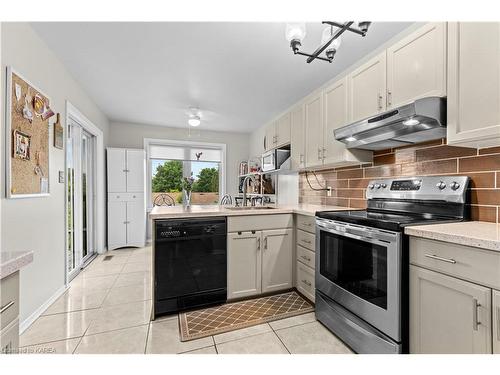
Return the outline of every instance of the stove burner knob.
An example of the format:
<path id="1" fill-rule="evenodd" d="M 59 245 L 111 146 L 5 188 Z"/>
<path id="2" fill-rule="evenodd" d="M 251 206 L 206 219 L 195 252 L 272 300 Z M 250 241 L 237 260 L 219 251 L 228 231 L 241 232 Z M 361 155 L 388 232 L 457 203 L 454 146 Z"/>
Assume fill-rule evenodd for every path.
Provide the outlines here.
<path id="1" fill-rule="evenodd" d="M 374 185 L 373 184 L 369 184 L 368 187 L 369 189 L 373 190 L 374 189 Z"/>
<path id="2" fill-rule="evenodd" d="M 436 188 L 437 187 L 441 190 L 445 189 L 446 187 L 446 183 L 442 181 L 440 181 L 440 182 L 436 184 Z"/>
<path id="3" fill-rule="evenodd" d="M 382 183 L 381 186 L 382 188 L 386 188 L 388 186 L 384 183 Z"/>
<path id="4" fill-rule="evenodd" d="M 374 185 L 376 189 L 380 189 L 381 185 L 378 183 L 377 183 Z"/>
<path id="5" fill-rule="evenodd" d="M 454 190 L 458 190 L 460 188 L 460 184 L 455 181 L 453 181 L 451 185 L 451 189 Z"/>

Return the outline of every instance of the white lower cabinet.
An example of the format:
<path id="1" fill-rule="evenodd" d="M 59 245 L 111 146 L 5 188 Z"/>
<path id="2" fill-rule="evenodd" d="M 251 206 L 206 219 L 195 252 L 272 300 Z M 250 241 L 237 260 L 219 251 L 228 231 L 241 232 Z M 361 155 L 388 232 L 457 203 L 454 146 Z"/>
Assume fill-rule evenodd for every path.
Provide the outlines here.
<path id="1" fill-rule="evenodd" d="M 266 293 L 293 288 L 292 261 L 293 235 L 293 229 L 279 229 L 275 230 L 262 231 L 262 238 L 263 243 L 262 252 L 262 293 Z"/>
<path id="2" fill-rule="evenodd" d="M 448 353 L 459 354 L 470 353 L 484 354 L 492 352 L 491 307 L 491 289 L 420 267 L 411 265 L 410 270 L 410 353 L 430 353 L 443 354 Z"/>
<path id="3" fill-rule="evenodd" d="M 493 354 L 500 354 L 500 292 L 496 290 L 493 290 L 492 299 L 493 297 Z"/>
<path id="4" fill-rule="evenodd" d="M 253 230 L 228 233 L 228 244 L 227 248 L 228 256 L 228 299 L 234 299 L 289 289 L 293 287 L 292 263 L 293 229 L 285 228 L 286 229 L 263 230 L 264 231 Z"/>
<path id="5" fill-rule="evenodd" d="M 243 232 L 229 233 L 227 237 L 228 244 L 227 249 L 227 263 L 228 295 L 228 299 L 235 299 L 259 294 L 261 291 L 261 232 Z"/>

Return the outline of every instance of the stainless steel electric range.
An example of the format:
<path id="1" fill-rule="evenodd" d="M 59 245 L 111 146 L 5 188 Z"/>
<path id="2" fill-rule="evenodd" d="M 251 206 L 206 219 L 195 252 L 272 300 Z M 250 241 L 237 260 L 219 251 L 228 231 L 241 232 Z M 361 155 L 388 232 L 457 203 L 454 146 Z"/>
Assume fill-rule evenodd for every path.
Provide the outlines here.
<path id="1" fill-rule="evenodd" d="M 408 353 L 409 319 L 409 287 L 408 283 L 409 263 L 408 237 L 404 235 L 404 226 L 469 220 L 468 190 L 469 178 L 465 176 L 435 176 L 431 177 L 414 177 L 402 179 L 385 179 L 371 181 L 366 192 L 367 210 L 316 213 L 316 318 L 358 353 Z"/>

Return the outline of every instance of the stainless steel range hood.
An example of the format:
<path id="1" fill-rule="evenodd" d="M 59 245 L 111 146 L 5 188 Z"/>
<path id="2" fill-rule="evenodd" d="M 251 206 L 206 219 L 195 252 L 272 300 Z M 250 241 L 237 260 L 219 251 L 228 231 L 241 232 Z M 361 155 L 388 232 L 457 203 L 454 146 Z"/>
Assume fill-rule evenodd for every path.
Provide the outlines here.
<path id="1" fill-rule="evenodd" d="M 353 148 L 369 150 L 377 150 L 402 146 L 446 137 L 446 98 L 436 97 L 427 97 L 415 101 L 411 103 L 385 112 L 340 128 L 334 131 L 335 139 L 346 144 L 348 148 Z"/>

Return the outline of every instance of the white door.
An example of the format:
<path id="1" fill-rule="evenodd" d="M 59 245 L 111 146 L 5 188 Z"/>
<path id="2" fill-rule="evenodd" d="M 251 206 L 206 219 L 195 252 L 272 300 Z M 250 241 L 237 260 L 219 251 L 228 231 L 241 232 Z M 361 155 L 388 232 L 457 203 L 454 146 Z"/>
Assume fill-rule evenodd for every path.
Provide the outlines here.
<path id="1" fill-rule="evenodd" d="M 494 290 L 492 295 L 493 299 L 493 354 L 500 354 L 500 291 Z"/>
<path id="2" fill-rule="evenodd" d="M 350 96 L 349 95 L 350 107 L 350 115 L 349 121 L 352 122 L 376 115 L 386 109 L 386 52 L 384 51 L 348 75 Z"/>
<path id="3" fill-rule="evenodd" d="M 229 233 L 227 237 L 228 244 L 227 249 L 227 261 L 228 299 L 232 299 L 256 295 L 261 293 L 261 231 L 255 233 L 247 232 Z"/>
<path id="4" fill-rule="evenodd" d="M 448 77 L 447 120 L 447 143 L 477 146 L 476 141 L 481 141 L 484 146 L 494 146 L 500 144 L 500 22 L 449 22 L 448 27 Z"/>
<path id="5" fill-rule="evenodd" d="M 284 115 L 277 121 L 276 126 L 276 136 L 277 141 L 276 146 L 280 146 L 291 143 L 290 142 L 291 134 L 291 113 L 287 113 Z"/>
<path id="6" fill-rule="evenodd" d="M 72 279 L 90 258 L 96 254 L 96 232 L 95 228 L 96 214 L 96 147 L 95 136 L 85 131 L 80 124 L 70 118 L 68 122 L 67 135 L 66 160 L 67 170 L 66 176 L 67 198 L 66 204 L 67 216 L 66 226 L 67 230 L 67 267 L 68 279 Z"/>
<path id="7" fill-rule="evenodd" d="M 126 151 L 123 149 L 116 149 L 108 148 L 107 151 L 107 170 L 108 188 L 108 192 L 126 192 L 127 184 L 126 169 L 127 171 Z"/>
<path id="8" fill-rule="evenodd" d="M 145 152 L 142 150 L 126 150 L 126 192 L 144 192 L 145 188 Z"/>
<path id="9" fill-rule="evenodd" d="M 108 201 L 108 248 L 114 248 L 123 246 L 127 244 L 127 201 Z"/>
<path id="10" fill-rule="evenodd" d="M 423 97 L 436 96 L 446 96 L 446 23 L 442 22 L 428 23 L 418 30 L 387 49 L 387 107 L 397 107 Z"/>
<path id="11" fill-rule="evenodd" d="M 303 107 L 304 106 L 300 105 L 291 111 L 291 164 L 293 170 L 297 170 L 305 167 L 305 147 L 304 118 L 304 114 Z"/>
<path id="12" fill-rule="evenodd" d="M 337 162 L 341 162 L 343 158 L 343 154 L 346 149 L 345 144 L 334 139 L 334 130 L 347 124 L 348 120 L 348 101 L 347 78 L 343 78 L 327 88 L 324 92 L 324 108 L 325 124 L 324 128 L 325 164 L 331 164 Z"/>
<path id="13" fill-rule="evenodd" d="M 410 353 L 445 354 L 484 354 L 492 352 L 491 343 L 491 289 L 411 265 L 410 270 Z"/>
<path id="14" fill-rule="evenodd" d="M 127 240 L 127 245 L 144 246 L 145 242 L 145 211 L 144 204 L 141 198 L 136 200 L 128 201 L 126 203 Z"/>
<path id="15" fill-rule="evenodd" d="M 323 124 L 322 111 L 323 113 L 322 93 L 318 93 L 308 98 L 305 104 L 305 127 L 306 149 L 306 167 L 311 167 L 323 165 Z"/>
<path id="16" fill-rule="evenodd" d="M 293 229 L 280 229 L 276 230 L 267 230 L 262 232 L 263 243 L 262 250 L 262 293 L 271 292 L 288 289 L 293 287 L 293 276 L 292 272 L 293 262 L 293 256 L 292 252 L 293 244 Z"/>

